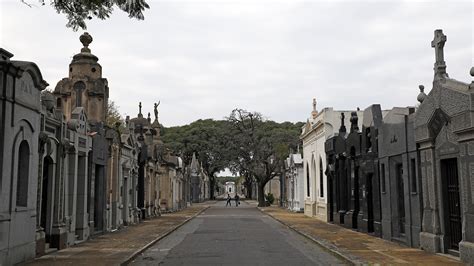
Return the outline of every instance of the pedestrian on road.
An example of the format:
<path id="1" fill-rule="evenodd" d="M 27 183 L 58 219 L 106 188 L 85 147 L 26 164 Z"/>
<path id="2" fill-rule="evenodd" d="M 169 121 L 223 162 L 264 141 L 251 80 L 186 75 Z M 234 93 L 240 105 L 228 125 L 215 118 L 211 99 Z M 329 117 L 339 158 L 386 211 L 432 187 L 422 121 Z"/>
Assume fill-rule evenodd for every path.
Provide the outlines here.
<path id="1" fill-rule="evenodd" d="M 230 194 L 228 194 L 227 199 L 226 208 L 229 204 L 231 207 L 231 199 Z"/>
<path id="2" fill-rule="evenodd" d="M 234 198 L 235 200 L 236 207 L 238 207 L 239 204 L 240 206 L 239 197 L 237 193 L 236 193 Z"/>

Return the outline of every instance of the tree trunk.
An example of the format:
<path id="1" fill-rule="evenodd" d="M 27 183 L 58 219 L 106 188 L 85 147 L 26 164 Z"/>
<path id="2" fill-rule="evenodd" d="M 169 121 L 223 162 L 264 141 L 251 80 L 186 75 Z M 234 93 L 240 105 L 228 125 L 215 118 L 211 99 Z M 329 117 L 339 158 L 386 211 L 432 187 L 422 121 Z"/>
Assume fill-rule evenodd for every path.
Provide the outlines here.
<path id="1" fill-rule="evenodd" d="M 210 199 L 212 200 L 216 198 L 214 196 L 215 192 L 215 177 L 211 176 L 210 179 Z"/>
<path id="2" fill-rule="evenodd" d="M 253 184 L 251 183 L 247 183 L 246 185 L 247 193 L 246 197 L 249 199 L 253 198 L 252 197 L 252 190 Z"/>
<path id="3" fill-rule="evenodd" d="M 263 184 L 260 182 L 258 182 L 258 206 L 261 207 L 265 207 L 266 205 L 265 195 L 264 190 L 265 184 Z"/>

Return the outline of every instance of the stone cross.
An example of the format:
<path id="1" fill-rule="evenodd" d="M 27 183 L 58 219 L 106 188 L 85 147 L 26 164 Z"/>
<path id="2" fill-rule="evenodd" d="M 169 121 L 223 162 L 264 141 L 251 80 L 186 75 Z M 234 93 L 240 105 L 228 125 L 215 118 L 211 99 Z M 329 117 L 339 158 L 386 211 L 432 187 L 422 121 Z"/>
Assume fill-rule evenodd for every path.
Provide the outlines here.
<path id="1" fill-rule="evenodd" d="M 434 65 L 435 76 L 439 77 L 443 77 L 446 76 L 446 65 L 444 59 L 444 45 L 447 39 L 446 35 L 444 35 L 441 29 L 437 29 L 434 33 L 434 38 L 430 45 L 434 48 L 435 48 L 435 55 L 436 61 Z"/>
<path id="2" fill-rule="evenodd" d="M 142 111 L 142 104 L 143 103 L 139 102 L 139 115 L 141 115 Z"/>
<path id="3" fill-rule="evenodd" d="M 316 98 L 313 98 L 313 111 L 317 111 L 316 110 L 317 103 Z"/>

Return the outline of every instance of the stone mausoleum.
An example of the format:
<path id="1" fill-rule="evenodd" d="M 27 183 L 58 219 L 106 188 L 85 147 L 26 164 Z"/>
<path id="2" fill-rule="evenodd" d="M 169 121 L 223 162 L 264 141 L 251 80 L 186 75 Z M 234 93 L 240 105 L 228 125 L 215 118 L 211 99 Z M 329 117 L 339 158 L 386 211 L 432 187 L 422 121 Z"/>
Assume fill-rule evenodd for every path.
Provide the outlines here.
<path id="1" fill-rule="evenodd" d="M 0 47 L 0 174 L 0 264 L 4 265 L 17 263 L 35 257 L 37 223 L 39 216 L 37 212 L 37 198 L 39 162 L 40 134 L 42 108 L 40 99 L 41 93 L 48 85 L 43 79 L 41 72 L 36 64 L 31 62 L 10 60 L 14 55 Z"/>
<path id="2" fill-rule="evenodd" d="M 337 131 L 340 127 L 342 123 L 348 123 L 350 115 L 352 111 L 343 111 L 335 110 L 330 107 L 323 108 L 319 113 L 317 110 L 316 99 L 313 99 L 313 108 L 310 117 L 302 128 L 302 132 L 300 138 L 303 144 L 304 178 L 304 209 L 306 216 L 313 217 L 327 222 L 331 218 L 329 204 L 329 198 L 332 194 L 328 187 L 329 183 L 327 172 L 327 158 L 325 150 L 325 144 L 326 140 L 338 134 Z M 341 121 L 341 116 L 345 117 L 346 121 Z"/>
<path id="3" fill-rule="evenodd" d="M 462 261 L 474 263 L 474 82 L 467 83 L 456 80 L 448 76 L 444 59 L 444 48 L 447 38 L 441 30 L 436 30 L 431 45 L 435 50 L 434 78 L 431 90 L 427 96 L 422 89 L 418 98 L 421 103 L 416 113 L 414 124 L 415 130 L 415 138 L 418 148 L 423 195 L 422 230 L 420 237 L 420 248 L 433 252 L 449 253 L 459 255 Z M 470 74 L 474 77 L 474 68 L 470 68 Z"/>
<path id="4" fill-rule="evenodd" d="M 185 175 L 183 161 L 177 156 L 163 152 L 157 106 L 155 103 L 155 121 L 151 121 L 150 114 L 145 119 L 140 111 L 138 117 L 130 120 L 128 116 L 124 124 L 107 125 L 107 113 L 109 92 L 108 81 L 102 75 L 102 68 L 96 56 L 92 54 L 89 47 L 93 37 L 85 33 L 79 38 L 84 47 L 73 58 L 69 66 L 69 75 L 57 83 L 53 92 L 45 90 L 48 85 L 43 79 L 39 68 L 32 62 L 11 60 L 12 54 L 0 48 L 0 174 L 0 265 L 11 265 L 86 241 L 92 236 L 116 230 L 154 216 L 159 216 L 162 211 L 175 211 L 187 205 L 189 189 L 185 187 L 190 174 Z M 199 200 L 208 198 L 209 188 L 203 185 L 204 193 Z"/>

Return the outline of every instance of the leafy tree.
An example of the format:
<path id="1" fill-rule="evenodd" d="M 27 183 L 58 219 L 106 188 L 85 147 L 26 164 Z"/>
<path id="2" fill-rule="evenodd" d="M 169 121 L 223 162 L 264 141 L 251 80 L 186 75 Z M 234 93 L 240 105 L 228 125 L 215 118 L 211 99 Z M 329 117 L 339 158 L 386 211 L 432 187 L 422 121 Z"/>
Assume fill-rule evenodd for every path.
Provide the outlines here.
<path id="1" fill-rule="evenodd" d="M 264 186 L 274 177 L 282 173 L 284 160 L 288 154 L 289 150 L 296 147 L 299 143 L 299 124 L 294 124 L 287 122 L 280 124 L 269 120 L 265 120 L 262 115 L 256 112 L 251 112 L 241 109 L 234 109 L 228 118 L 228 121 L 234 130 L 233 136 L 232 159 L 232 169 L 237 170 L 246 177 L 246 185 L 254 180 L 257 181 L 259 206 L 265 206 Z"/>
<path id="2" fill-rule="evenodd" d="M 108 127 L 117 129 L 120 133 L 122 133 L 125 126 L 123 117 L 120 114 L 119 110 L 119 106 L 116 105 L 114 101 L 109 101 L 108 103 L 106 115 L 106 121 L 105 123 Z"/>
<path id="3" fill-rule="evenodd" d="M 144 18 L 143 12 L 150 7 L 145 0 L 38 0 L 41 5 L 45 5 L 47 2 L 60 14 L 65 14 L 67 18 L 68 22 L 66 26 L 76 31 L 80 28 L 85 29 L 87 28 L 86 21 L 95 17 L 104 20 L 110 17 L 115 7 L 127 13 L 130 18 L 134 18 L 142 21 Z M 20 0 L 24 3 L 31 7 L 31 0 Z"/>
<path id="4" fill-rule="evenodd" d="M 173 153 L 178 154 L 182 157 L 185 164 L 189 164 L 193 154 L 195 152 L 204 170 L 210 179 L 210 195 L 213 199 L 216 186 L 215 174 L 225 169 L 228 164 L 228 148 L 225 146 L 229 138 L 227 131 L 227 121 L 207 119 L 203 120 L 200 119 L 188 125 L 177 127 L 165 128 L 163 132 L 163 141 L 166 147 L 170 149 Z"/>
<path id="5" fill-rule="evenodd" d="M 163 141 L 172 152 L 181 156 L 185 164 L 190 164 L 193 152 L 196 154 L 211 182 L 211 196 L 213 198 L 217 183 L 214 175 L 227 168 L 244 178 L 243 184 L 246 188 L 248 198 L 252 196 L 252 185 L 257 181 L 259 188 L 259 198 L 264 204 L 263 189 L 266 183 L 277 174 L 281 173 L 284 159 L 291 148 L 295 149 L 299 142 L 299 136 L 302 123 L 293 124 L 289 122 L 279 123 L 264 119 L 259 113 L 252 113 L 239 109 L 235 109 L 227 120 L 200 119 L 188 125 L 161 129 Z"/>

